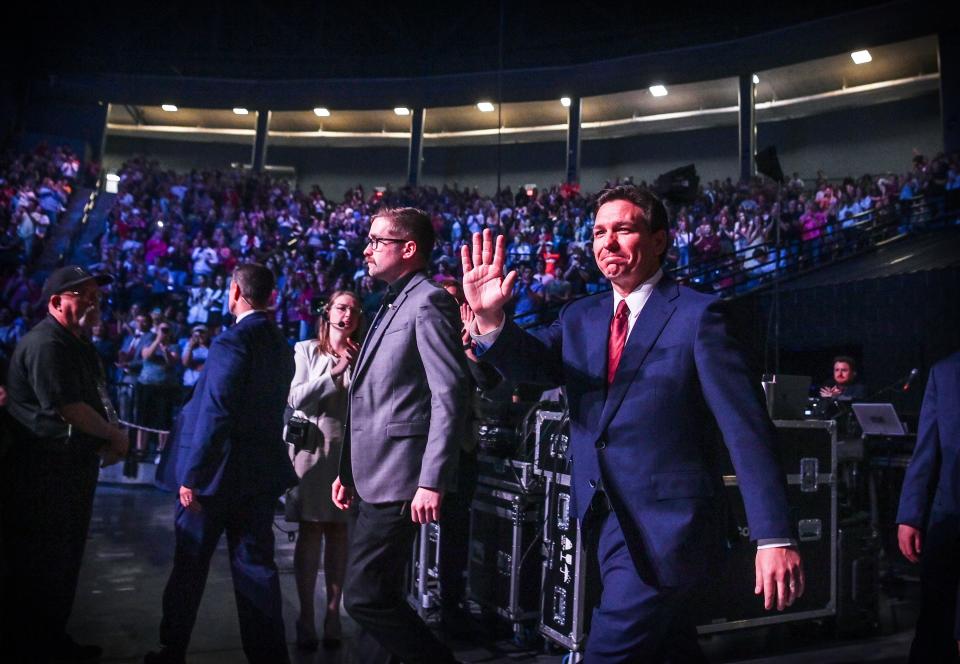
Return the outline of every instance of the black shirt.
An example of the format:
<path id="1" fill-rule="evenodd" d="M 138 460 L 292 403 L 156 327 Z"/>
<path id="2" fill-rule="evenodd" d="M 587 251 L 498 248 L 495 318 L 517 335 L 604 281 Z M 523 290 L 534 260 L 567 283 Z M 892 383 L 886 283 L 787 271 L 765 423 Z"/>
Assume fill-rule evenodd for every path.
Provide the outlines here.
<path id="1" fill-rule="evenodd" d="M 59 414 L 58 409 L 69 404 L 82 402 L 92 407 L 102 416 L 106 417 L 98 386 L 104 379 L 102 365 L 92 344 L 75 336 L 49 315 L 26 334 L 17 346 L 11 359 L 8 375 L 8 409 L 10 416 L 35 438 L 49 440 L 66 440 L 95 449 L 105 442 L 70 427 Z"/>
<path id="2" fill-rule="evenodd" d="M 396 281 L 388 285 L 381 300 L 379 309 L 373 319 L 366 335 L 369 337 L 379 325 L 380 321 L 396 298 L 416 275 L 421 273 L 421 271 L 414 271 L 403 276 Z"/>

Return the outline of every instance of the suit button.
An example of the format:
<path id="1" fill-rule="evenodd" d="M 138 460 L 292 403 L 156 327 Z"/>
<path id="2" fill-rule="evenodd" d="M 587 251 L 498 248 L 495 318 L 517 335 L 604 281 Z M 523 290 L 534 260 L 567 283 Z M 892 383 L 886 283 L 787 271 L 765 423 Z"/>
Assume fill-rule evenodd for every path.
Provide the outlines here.
<path id="1" fill-rule="evenodd" d="M 593 479 L 591 479 L 588 481 L 588 485 L 592 488 L 596 488 L 597 484 L 597 481 Z"/>
<path id="2" fill-rule="evenodd" d="M 605 438 L 599 438 L 595 443 L 595 448 L 598 449 L 602 449 L 606 448 L 607 442 Z"/>

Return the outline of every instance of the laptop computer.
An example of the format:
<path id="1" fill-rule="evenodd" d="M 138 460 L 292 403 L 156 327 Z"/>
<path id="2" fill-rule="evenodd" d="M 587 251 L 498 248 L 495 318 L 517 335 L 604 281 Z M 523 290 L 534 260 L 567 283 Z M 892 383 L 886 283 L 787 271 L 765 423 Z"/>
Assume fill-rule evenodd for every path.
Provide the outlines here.
<path id="1" fill-rule="evenodd" d="M 855 403 L 851 406 L 864 435 L 889 436 L 902 436 L 907 435 L 907 431 L 898 416 L 893 405 L 889 403 Z"/>
<path id="2" fill-rule="evenodd" d="M 782 420 L 799 420 L 804 418 L 807 407 L 811 381 L 811 376 L 779 374 L 774 376 L 772 381 L 764 384 L 771 418 Z"/>

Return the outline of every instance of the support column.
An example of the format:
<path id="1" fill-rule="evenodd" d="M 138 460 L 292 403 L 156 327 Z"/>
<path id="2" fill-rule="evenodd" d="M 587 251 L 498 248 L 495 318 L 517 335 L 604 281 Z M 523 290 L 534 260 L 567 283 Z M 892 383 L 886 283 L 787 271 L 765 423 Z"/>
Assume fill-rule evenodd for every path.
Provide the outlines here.
<path id="1" fill-rule="evenodd" d="M 416 108 L 411 110 L 411 127 L 408 160 L 408 170 L 407 183 L 411 186 L 419 186 L 422 167 L 423 137 L 425 116 L 425 109 L 421 108 Z"/>
<path id="2" fill-rule="evenodd" d="M 90 153 L 91 159 L 102 163 L 106 148 L 107 130 L 107 126 L 109 114 L 109 104 L 105 102 L 98 102 L 94 124 L 94 130 L 89 139 Z"/>
<path id="3" fill-rule="evenodd" d="M 580 97 L 572 97 L 568 111 L 567 143 L 566 150 L 566 183 L 573 184 L 579 182 L 580 168 L 581 136 L 581 118 L 582 102 Z"/>
<path id="4" fill-rule="evenodd" d="M 266 162 L 268 130 L 271 112 L 268 110 L 257 110 L 256 131 L 252 159 L 252 168 L 253 172 L 258 173 L 263 172 Z"/>
<path id="5" fill-rule="evenodd" d="M 741 74 L 739 78 L 739 147 L 740 181 L 749 180 L 755 173 L 754 157 L 756 153 L 755 93 L 755 86 L 753 82 L 753 74 Z"/>
<path id="6" fill-rule="evenodd" d="M 960 39 L 960 29 L 938 33 L 938 53 L 940 77 L 940 99 L 944 149 L 946 153 L 960 152 L 960 59 L 960 44 L 955 40 Z"/>

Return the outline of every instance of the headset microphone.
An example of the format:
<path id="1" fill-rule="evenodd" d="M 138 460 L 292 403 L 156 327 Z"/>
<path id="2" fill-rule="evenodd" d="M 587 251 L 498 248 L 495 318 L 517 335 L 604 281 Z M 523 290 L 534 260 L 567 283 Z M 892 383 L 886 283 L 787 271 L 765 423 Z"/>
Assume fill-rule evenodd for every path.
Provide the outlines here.
<path id="1" fill-rule="evenodd" d="M 330 320 L 327 310 L 327 305 L 324 305 L 320 308 L 319 313 L 320 317 L 330 325 L 334 325 L 341 329 L 346 327 L 346 322 L 341 321 L 334 323 Z"/>

